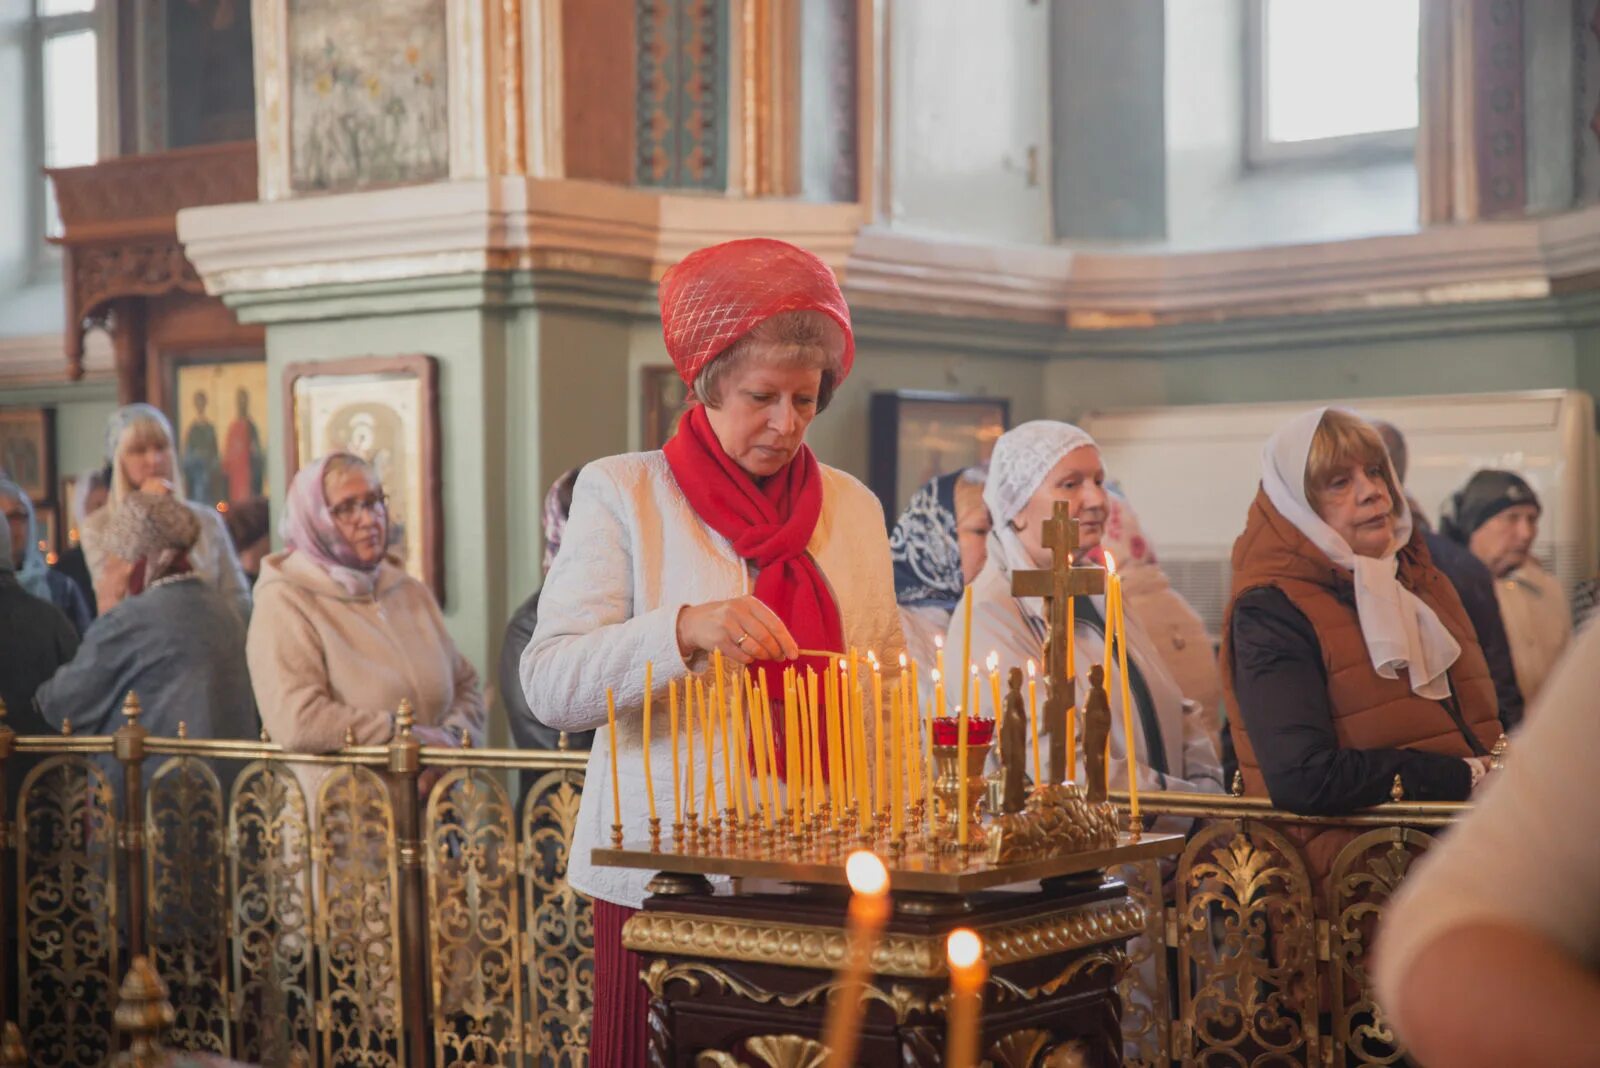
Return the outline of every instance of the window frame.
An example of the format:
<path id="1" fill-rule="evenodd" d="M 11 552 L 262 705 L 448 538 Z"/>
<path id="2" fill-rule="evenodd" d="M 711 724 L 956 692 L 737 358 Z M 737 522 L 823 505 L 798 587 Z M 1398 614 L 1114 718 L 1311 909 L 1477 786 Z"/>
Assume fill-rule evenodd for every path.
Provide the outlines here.
<path id="1" fill-rule="evenodd" d="M 91 11 L 51 15 L 39 14 L 39 0 L 30 0 L 26 34 L 26 89 L 28 97 L 26 164 L 34 179 L 28 182 L 27 200 L 29 240 L 34 251 L 28 271 L 30 283 L 50 281 L 61 276 L 63 258 L 60 246 L 51 239 L 45 214 L 49 200 L 46 167 L 46 112 L 44 58 L 46 42 L 54 38 L 87 30 L 95 34 L 96 78 L 97 162 L 116 154 L 117 138 L 116 86 L 117 0 L 95 0 Z"/>
<path id="2" fill-rule="evenodd" d="M 1266 35 L 1269 0 L 1247 0 L 1245 55 L 1245 166 L 1250 169 L 1300 165 L 1330 166 L 1390 163 L 1414 158 L 1421 124 L 1420 107 L 1418 125 L 1407 129 L 1342 135 L 1295 142 L 1272 141 L 1267 138 L 1267 74 Z"/>

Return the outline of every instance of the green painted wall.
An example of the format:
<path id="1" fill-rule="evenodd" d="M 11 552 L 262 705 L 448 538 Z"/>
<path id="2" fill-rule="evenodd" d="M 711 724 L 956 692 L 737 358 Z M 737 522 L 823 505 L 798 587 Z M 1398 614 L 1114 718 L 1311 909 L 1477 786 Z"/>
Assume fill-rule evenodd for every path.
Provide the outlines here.
<path id="1" fill-rule="evenodd" d="M 115 384 L 108 381 L 67 383 L 12 389 L 0 388 L 0 407 L 46 407 L 55 409 L 56 462 L 58 479 L 78 475 L 104 462 L 104 436 L 107 419 L 116 407 Z"/>

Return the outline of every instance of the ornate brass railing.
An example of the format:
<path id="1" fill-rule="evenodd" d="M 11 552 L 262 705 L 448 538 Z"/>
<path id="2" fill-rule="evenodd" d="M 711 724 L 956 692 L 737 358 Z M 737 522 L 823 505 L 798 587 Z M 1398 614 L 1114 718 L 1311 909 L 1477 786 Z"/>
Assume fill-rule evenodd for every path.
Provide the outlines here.
<path id="1" fill-rule="evenodd" d="M 1144 813 L 1194 819 L 1190 841 L 1176 863 L 1163 872 L 1153 862 L 1118 872 L 1147 910 L 1147 930 L 1132 946 L 1123 984 L 1124 1030 L 1132 1066 L 1302 1065 L 1307 1066 L 1402 1064 L 1404 1056 L 1374 999 L 1367 967 L 1379 915 L 1416 858 L 1436 842 L 1430 831 L 1447 826 L 1468 809 L 1464 804 L 1396 802 L 1340 818 L 1301 817 L 1277 811 L 1266 799 L 1173 793 L 1142 796 Z"/>
<path id="2" fill-rule="evenodd" d="M 17 738 L 0 726 L 0 968 L 0 1019 L 20 1025 L 30 1066 L 99 1066 L 123 1043 L 112 1021 L 118 983 L 134 955 L 148 955 L 168 986 L 176 1016 L 167 1044 L 284 1066 L 297 1054 L 318 1065 L 585 1065 L 593 973 L 590 905 L 564 882 L 587 753 L 423 748 L 404 730 L 391 744 L 311 757 L 287 754 L 274 744 L 150 738 L 134 717 L 113 737 Z M 1150 918 L 1124 979 L 1125 1030 L 1139 1065 L 1392 1064 L 1400 1059 L 1371 995 L 1364 967 L 1376 915 L 1412 861 L 1463 806 L 1396 803 L 1337 822 L 1347 830 L 1325 879 L 1318 879 L 1297 834 L 1331 829 L 1333 822 L 1289 817 L 1254 799 L 1168 794 L 1144 798 L 1145 812 L 1194 818 L 1196 831 L 1174 869 L 1149 864 L 1121 872 Z M 418 780 L 438 775 L 437 785 L 419 802 Z"/>
<path id="3" fill-rule="evenodd" d="M 169 1047 L 216 1053 L 259 1064 L 376 1065 L 585 1065 L 592 988 L 590 904 L 568 888 L 564 877 L 588 753 L 423 748 L 406 727 L 391 744 L 311 757 L 286 754 L 277 745 L 149 737 L 132 706 L 129 723 L 111 737 L 18 738 L 0 726 L 0 915 L 17 917 L 0 928 L 0 983 L 0 1019 L 20 1027 L 28 1066 L 100 1066 L 123 1044 L 112 1020 L 118 983 L 134 956 L 148 956 L 166 983 L 177 1018 L 165 1037 Z M 422 777 L 440 776 L 424 801 L 417 800 Z"/>

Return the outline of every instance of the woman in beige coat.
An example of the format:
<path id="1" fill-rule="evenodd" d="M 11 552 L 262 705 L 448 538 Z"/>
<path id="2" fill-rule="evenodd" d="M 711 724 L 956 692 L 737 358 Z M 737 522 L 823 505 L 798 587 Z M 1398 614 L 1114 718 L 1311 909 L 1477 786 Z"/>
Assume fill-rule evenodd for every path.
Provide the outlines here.
<path id="1" fill-rule="evenodd" d="M 393 737 L 399 701 L 410 700 L 415 716 L 415 733 L 425 746 L 456 746 L 465 737 L 482 744 L 486 705 L 475 670 L 454 646 L 432 594 L 386 553 L 389 529 L 386 496 L 371 465 L 348 453 L 333 453 L 300 470 L 289 492 L 284 532 L 288 549 L 265 558 L 256 591 L 246 653 L 263 724 L 273 740 L 296 752 L 324 752 L 340 748 L 348 735 L 359 745 L 381 744 Z M 321 777 L 302 767 L 301 776 L 311 805 Z"/>

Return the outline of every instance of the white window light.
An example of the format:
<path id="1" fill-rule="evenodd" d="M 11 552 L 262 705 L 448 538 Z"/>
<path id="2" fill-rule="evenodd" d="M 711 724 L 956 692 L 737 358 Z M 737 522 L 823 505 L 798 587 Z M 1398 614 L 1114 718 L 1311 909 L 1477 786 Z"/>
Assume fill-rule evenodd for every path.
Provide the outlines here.
<path id="1" fill-rule="evenodd" d="M 1254 0 L 1251 13 L 1250 54 L 1250 158 L 1256 164 L 1310 157 L 1407 153 L 1414 144 L 1419 112 L 1418 66 L 1419 0 Z"/>
<path id="2" fill-rule="evenodd" d="M 104 121 L 103 80 L 102 69 L 109 57 L 102 55 L 102 14 L 97 0 L 35 0 L 32 31 L 36 50 L 33 63 L 34 107 L 34 156 L 41 167 L 67 167 L 94 164 L 100 157 Z M 60 236 L 61 224 L 52 184 L 41 175 L 38 181 L 36 224 L 41 237 Z"/>

